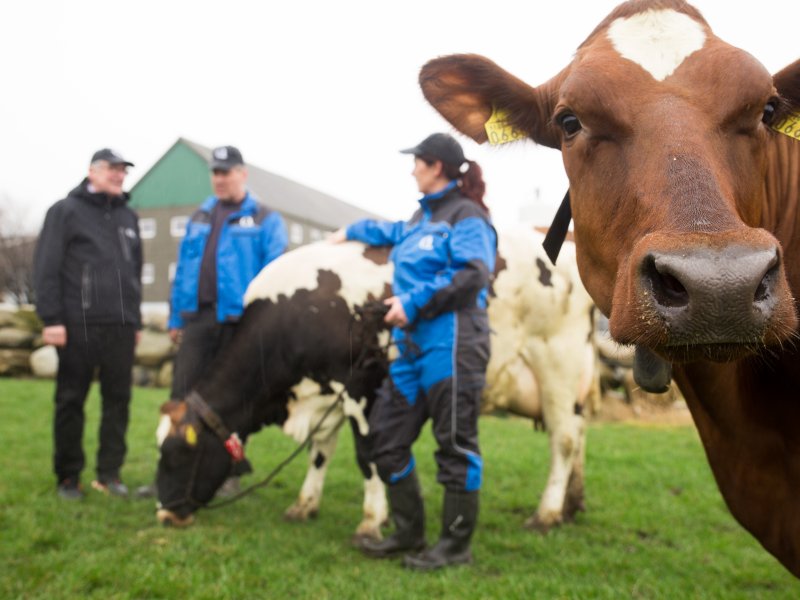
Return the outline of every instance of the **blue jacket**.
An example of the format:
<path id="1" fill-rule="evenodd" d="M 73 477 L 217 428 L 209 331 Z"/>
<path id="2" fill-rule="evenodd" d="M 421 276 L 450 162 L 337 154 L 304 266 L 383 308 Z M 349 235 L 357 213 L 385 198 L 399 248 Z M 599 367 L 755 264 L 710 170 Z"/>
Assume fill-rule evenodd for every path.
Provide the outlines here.
<path id="1" fill-rule="evenodd" d="M 230 215 L 219 234 L 217 249 L 217 322 L 237 321 L 243 312 L 243 297 L 248 285 L 261 269 L 285 251 L 288 239 L 285 225 L 280 215 L 260 203 L 248 192 L 239 210 Z M 187 225 L 186 233 L 180 245 L 175 276 L 172 287 L 169 328 L 184 328 L 184 318 L 198 311 L 198 287 L 204 248 L 211 230 L 210 214 L 218 200 L 211 195 L 194 214 Z"/>
<path id="2" fill-rule="evenodd" d="M 364 219 L 347 227 L 347 238 L 377 246 L 393 246 L 390 257 L 394 265 L 393 293 L 400 298 L 409 322 L 408 329 L 416 331 L 414 341 L 421 344 L 432 343 L 449 344 L 449 335 L 441 336 L 442 332 L 430 322 L 443 314 L 470 307 L 485 309 L 490 275 L 494 270 L 497 238 L 488 216 L 481 207 L 461 194 L 454 182 L 436 194 L 424 196 L 420 201 L 420 207 L 408 222 L 385 222 Z"/>

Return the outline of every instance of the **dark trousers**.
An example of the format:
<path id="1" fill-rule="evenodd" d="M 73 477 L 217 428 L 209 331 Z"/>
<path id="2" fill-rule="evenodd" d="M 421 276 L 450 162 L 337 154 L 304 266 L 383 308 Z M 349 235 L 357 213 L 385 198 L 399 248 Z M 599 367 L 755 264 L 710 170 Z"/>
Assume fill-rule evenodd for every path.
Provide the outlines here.
<path id="1" fill-rule="evenodd" d="M 225 323 L 221 324 L 217 322 L 215 309 L 209 306 L 201 308 L 196 315 L 186 321 L 182 334 L 182 339 L 175 358 L 171 398 L 182 401 L 203 375 L 207 374 L 209 367 L 217 355 L 221 353 L 233 337 L 236 329 L 236 323 Z"/>
<path id="2" fill-rule="evenodd" d="M 68 478 L 78 478 L 86 463 L 82 443 L 85 417 L 84 406 L 94 373 L 98 372 L 102 402 L 96 470 L 99 480 L 118 478 L 126 453 L 125 435 L 128 427 L 136 330 L 134 326 L 104 325 L 71 326 L 67 325 L 67 346 L 58 349 L 59 364 L 56 385 L 54 427 L 54 471 L 59 481 Z"/>
<path id="3" fill-rule="evenodd" d="M 404 356 L 397 359 L 406 363 L 403 368 L 394 370 L 396 376 L 412 376 L 416 373 L 423 373 L 429 365 L 441 365 L 434 354 L 444 351 L 452 362 L 451 371 L 452 375 L 435 383 L 425 390 L 424 385 L 416 398 L 410 400 L 399 390 L 414 388 L 387 377 L 379 391 L 369 419 L 371 455 L 382 481 L 392 484 L 413 472 L 415 463 L 411 448 L 428 418 L 432 419 L 432 429 L 438 445 L 435 457 L 438 468 L 437 482 L 454 491 L 474 491 L 481 487 L 483 464 L 478 442 L 478 419 L 490 344 L 488 326 L 483 314 L 480 319 L 462 318 L 457 321 L 453 343 L 455 348 L 438 348 L 413 356 Z"/>

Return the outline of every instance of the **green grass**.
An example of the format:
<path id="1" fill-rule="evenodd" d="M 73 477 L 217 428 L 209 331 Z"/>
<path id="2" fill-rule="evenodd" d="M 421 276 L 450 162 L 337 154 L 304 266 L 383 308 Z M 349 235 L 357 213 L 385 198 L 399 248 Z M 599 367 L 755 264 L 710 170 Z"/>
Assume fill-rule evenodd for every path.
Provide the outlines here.
<path id="1" fill-rule="evenodd" d="M 523 420 L 486 417 L 481 419 L 481 437 L 486 467 L 479 526 L 473 546 L 477 564 L 430 574 L 409 573 L 397 562 L 367 560 L 350 546 L 350 537 L 360 519 L 362 487 L 349 434 L 343 435 L 331 468 L 319 519 L 302 525 L 282 521 L 282 512 L 294 499 L 305 471 L 305 458 L 299 458 L 278 476 L 275 483 L 231 507 L 201 513 L 195 526 L 187 530 L 164 529 L 155 522 L 153 502 L 108 498 L 90 490 L 84 502 L 66 503 L 56 498 L 51 466 L 52 383 L 0 379 L 0 598 L 382 598 L 800 598 L 800 584 L 732 520 L 717 490 L 693 428 L 593 424 L 589 430 L 587 466 L 587 510 L 575 523 L 542 536 L 520 528 L 532 510 L 544 483 L 548 458 L 546 437 Z M 154 435 L 158 406 L 165 396 L 163 391 L 136 388 L 132 405 L 128 460 L 122 475 L 131 487 L 151 481 L 157 457 Z M 435 482 L 432 435 L 426 430 L 415 448 L 428 509 L 428 535 L 433 540 L 437 534 L 442 489 Z M 273 427 L 253 436 L 248 452 L 257 470 L 253 482 L 289 453 L 295 445 Z M 99 401 L 95 385 L 87 405 L 85 484 L 93 474 Z"/>

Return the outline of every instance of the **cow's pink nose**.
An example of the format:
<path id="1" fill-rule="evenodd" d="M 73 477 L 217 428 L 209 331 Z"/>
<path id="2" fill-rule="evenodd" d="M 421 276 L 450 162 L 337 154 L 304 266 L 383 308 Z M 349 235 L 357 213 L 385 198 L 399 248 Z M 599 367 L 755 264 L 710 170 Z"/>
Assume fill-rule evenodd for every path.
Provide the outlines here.
<path id="1" fill-rule="evenodd" d="M 670 344 L 733 344 L 757 342 L 761 339 L 778 302 L 774 289 L 780 277 L 780 265 L 779 254 L 776 247 L 755 250 L 738 244 L 717 249 L 702 247 L 677 251 L 652 251 L 645 256 L 640 269 L 641 282 L 646 293 L 650 296 L 645 302 L 664 320 L 669 332 Z"/>

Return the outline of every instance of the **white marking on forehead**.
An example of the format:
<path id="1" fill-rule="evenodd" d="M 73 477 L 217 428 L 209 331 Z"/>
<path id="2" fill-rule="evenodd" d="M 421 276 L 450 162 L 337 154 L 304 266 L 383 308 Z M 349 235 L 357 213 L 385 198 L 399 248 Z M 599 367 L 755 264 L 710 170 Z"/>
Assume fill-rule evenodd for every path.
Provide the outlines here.
<path id="1" fill-rule="evenodd" d="M 161 415 L 158 426 L 156 432 L 156 437 L 159 449 L 162 446 L 170 431 L 171 427 L 171 419 L 169 415 Z"/>
<path id="2" fill-rule="evenodd" d="M 621 56 L 638 64 L 646 70 L 658 81 L 662 81 L 676 70 L 689 55 L 703 47 L 706 35 L 701 24 L 685 14 L 669 9 L 645 11 L 629 17 L 616 19 L 608 28 L 607 36 Z"/>
<path id="3" fill-rule="evenodd" d="M 282 294 L 290 297 L 297 289 L 313 290 L 318 287 L 317 279 L 319 270 L 330 270 L 340 278 L 342 287 L 338 294 L 343 297 L 352 310 L 353 305 L 363 303 L 370 294 L 377 298 L 383 295 L 385 283 L 391 283 L 393 271 L 391 263 L 379 265 L 363 256 L 365 245 L 355 242 L 349 242 L 338 244 L 322 241 L 298 248 L 280 257 L 265 267 L 250 284 L 245 295 L 245 305 L 257 299 L 270 299 L 274 301 Z"/>

